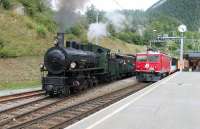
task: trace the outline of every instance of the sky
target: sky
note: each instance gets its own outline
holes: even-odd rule
[[[136,9],[145,10],[152,6],[155,3],[159,1],[160,0],[90,0],[89,4],[94,4],[98,9],[106,11],[112,11],[118,9]]]
[[[89,5],[93,4],[97,8],[101,10],[108,11],[112,11],[122,9],[136,9],[145,10],[152,6],[155,3],[159,1],[160,0],[88,0],[88,3],[84,6],[87,7]],[[56,9],[56,1],[60,1],[58,0],[52,0],[52,4],[54,9]]]

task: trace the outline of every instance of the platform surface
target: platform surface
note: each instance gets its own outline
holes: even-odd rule
[[[176,73],[159,82],[152,85],[108,107],[66,128],[67,129],[199,129],[200,127],[200,73]]]

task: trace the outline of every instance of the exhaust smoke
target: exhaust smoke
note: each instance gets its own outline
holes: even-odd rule
[[[80,17],[80,12],[79,14],[77,10],[82,9],[83,9],[84,5],[86,4],[87,0],[53,0],[56,4],[57,2],[56,9],[57,11],[56,12],[55,19],[57,23],[59,26],[59,30],[60,32],[64,32],[66,29],[71,27],[78,21]]]

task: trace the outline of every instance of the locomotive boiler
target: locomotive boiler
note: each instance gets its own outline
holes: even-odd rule
[[[48,71],[53,74],[61,74],[67,70],[81,69],[86,68],[92,68],[96,66],[97,62],[97,57],[95,53],[87,51],[78,50],[74,48],[68,47],[70,48],[66,48],[56,46],[50,49],[49,49],[45,55],[44,60],[44,64]]]

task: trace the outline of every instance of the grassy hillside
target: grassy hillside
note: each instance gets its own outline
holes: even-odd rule
[[[49,46],[52,40],[52,33],[48,32],[44,32],[47,34],[46,35],[45,37],[41,37],[38,33],[38,29],[40,26],[30,18],[26,16],[21,16],[17,15],[12,12],[7,11],[0,9],[0,22],[1,20],[0,27],[0,57],[11,57],[30,56],[34,56],[43,54],[43,53]]]
[[[16,13],[0,8],[0,22],[1,20],[0,29],[0,57],[8,58],[13,57],[34,56],[39,56],[43,55],[46,50],[47,49],[52,45],[53,41],[53,37],[55,36],[55,32],[48,31],[48,27],[44,26],[45,25],[39,23],[32,18],[33,17],[27,16],[17,15]],[[124,52],[136,52],[134,51],[140,48],[135,45],[133,45],[127,44],[127,43],[115,38],[107,38],[102,41],[102,45],[106,47],[107,46],[113,49],[121,49],[123,53]],[[70,39],[79,39],[79,37],[73,36],[72,37],[74,38],[67,38]],[[133,47],[128,47],[128,46],[132,46]]]
[[[129,44],[125,42],[118,39],[104,38],[103,40],[102,38],[100,45],[104,47],[109,48],[113,51],[111,52],[118,52],[119,49],[121,53],[134,54],[138,52],[145,51],[146,49],[146,47],[144,46],[140,46],[132,44]]]
[[[3,89],[15,89],[27,87],[39,86],[40,84],[40,73],[39,68],[40,64],[42,61],[42,57],[17,57],[19,58],[1,59],[0,60],[0,90]]]

